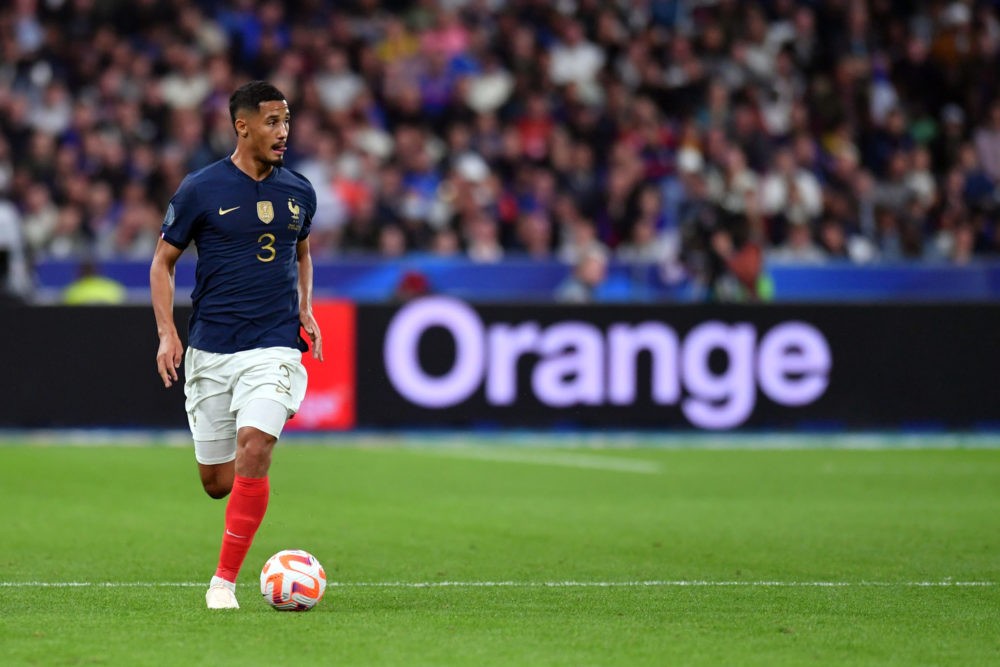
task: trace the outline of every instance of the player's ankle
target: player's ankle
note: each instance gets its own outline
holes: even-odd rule
[[[235,581],[232,581],[222,576],[221,577],[218,573],[213,576],[210,582],[210,586],[224,586],[234,592],[235,592],[236,586]]]

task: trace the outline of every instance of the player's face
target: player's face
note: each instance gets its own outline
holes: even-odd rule
[[[259,106],[259,111],[247,119],[248,138],[251,144],[252,152],[259,161],[274,166],[282,166],[290,125],[290,114],[287,100],[262,102]]]

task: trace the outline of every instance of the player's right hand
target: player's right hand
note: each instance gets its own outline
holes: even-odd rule
[[[161,336],[156,358],[157,370],[166,388],[171,387],[173,383],[178,381],[178,370],[183,356],[183,346],[176,332],[168,335]]]

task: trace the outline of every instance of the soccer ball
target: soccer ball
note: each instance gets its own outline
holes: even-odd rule
[[[264,564],[260,577],[261,594],[272,607],[279,610],[306,611],[315,606],[323,596],[326,588],[326,576],[323,568],[317,559],[308,552],[301,550],[284,550],[275,554]]]

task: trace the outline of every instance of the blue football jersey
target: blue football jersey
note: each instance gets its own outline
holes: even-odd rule
[[[299,319],[297,243],[308,236],[316,205],[315,190],[306,178],[289,169],[275,166],[266,179],[258,182],[243,172],[228,157],[189,175],[183,181],[169,204],[161,230],[163,240],[183,250],[192,240],[197,248],[196,281],[192,295],[193,311],[189,326],[189,345],[208,352],[229,353],[258,348],[279,346],[306,349],[299,335]]]

